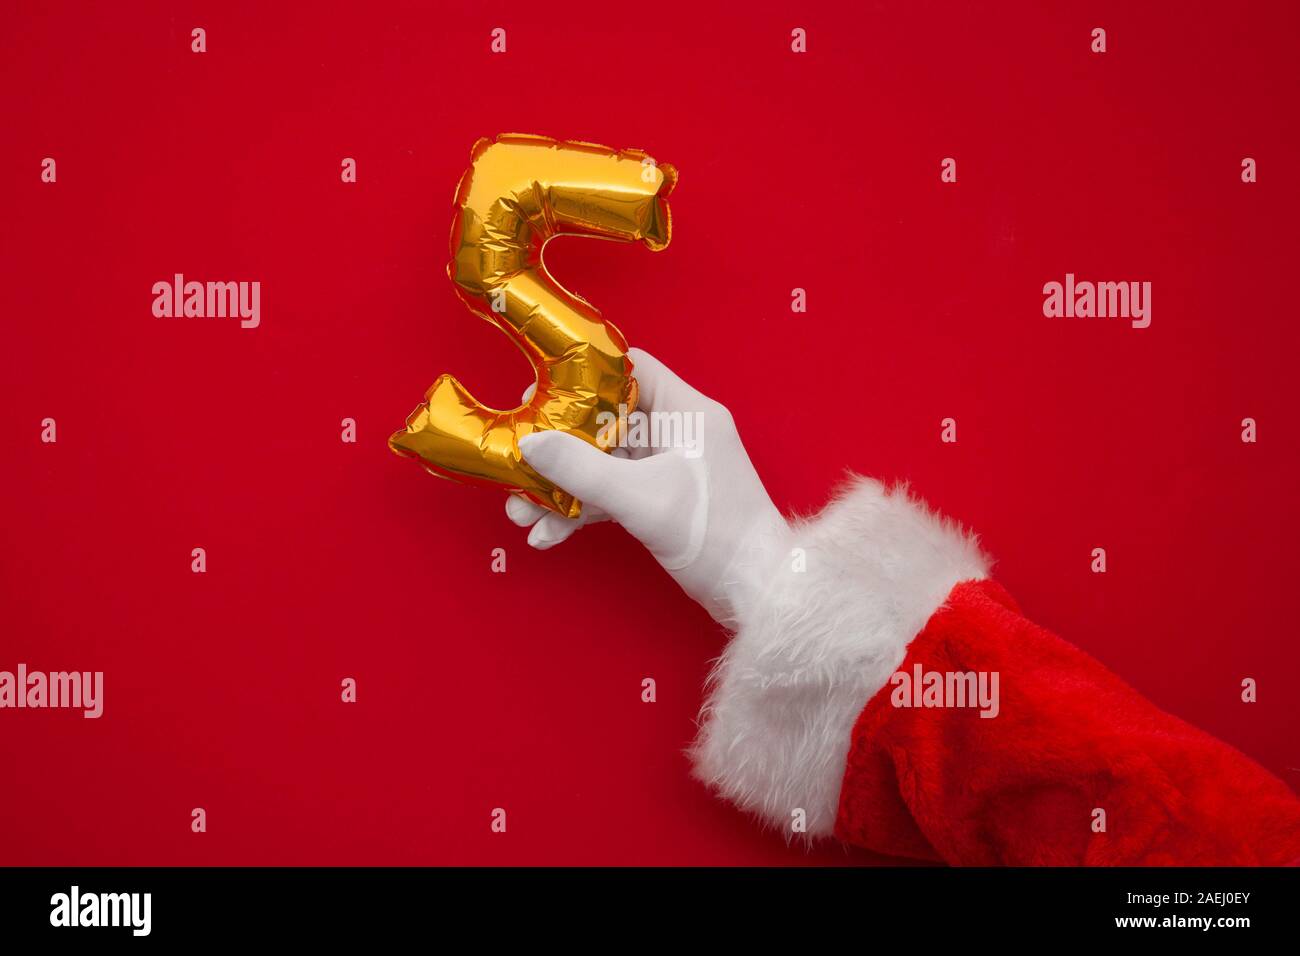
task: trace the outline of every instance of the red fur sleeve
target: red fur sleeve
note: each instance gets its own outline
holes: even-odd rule
[[[966,865],[1223,865],[1284,864],[1300,861],[1300,802],[1287,786],[1238,751],[1162,711],[1086,654],[1025,619],[1005,591],[992,581],[960,583],[911,644],[895,677],[874,695],[854,724],[835,828],[841,839],[880,853]],[[983,687],[983,701],[977,690],[959,707],[961,690]],[[974,673],[975,679],[946,677]]]

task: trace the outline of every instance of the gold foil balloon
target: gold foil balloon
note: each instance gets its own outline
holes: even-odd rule
[[[505,411],[482,406],[457,379],[444,373],[388,444],[399,455],[419,458],[430,473],[462,482],[506,486],[561,514],[576,518],[581,503],[534,472],[521,458],[517,440],[535,430],[556,429],[572,433],[600,447],[608,443],[609,423],[636,407],[637,389],[624,337],[594,306],[560,286],[547,271],[543,257],[545,243],[559,234],[639,241],[657,252],[670,242],[671,222],[666,198],[676,183],[677,171],[634,150],[616,151],[595,145],[513,134],[478,141],[456,195],[448,274],[469,310],[500,328],[528,357],[536,372],[537,390],[525,405]]]

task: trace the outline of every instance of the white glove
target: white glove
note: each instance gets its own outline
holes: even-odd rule
[[[520,439],[519,448],[529,466],[582,501],[582,515],[571,520],[515,495],[506,500],[507,515],[520,527],[532,526],[527,542],[541,551],[560,543],[586,524],[612,518],[640,541],[690,596],[703,605],[719,623],[735,626],[738,609],[753,603],[773,567],[789,553],[789,527],[765,490],[741,442],[729,410],[693,389],[647,352],[631,348],[645,434],[653,434],[654,416],[676,427],[659,429],[660,444],[671,443],[675,447],[637,447],[637,421],[631,422],[628,445],[606,454],[576,436],[556,431],[535,432]]]

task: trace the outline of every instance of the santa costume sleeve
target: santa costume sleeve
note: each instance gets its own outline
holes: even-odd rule
[[[788,833],[799,820],[809,836],[832,836],[878,853],[957,865],[1272,865],[1300,862],[1300,802],[1286,785],[1236,750],[1157,708],[1091,657],[1026,619],[1004,589],[988,578],[988,564],[973,538],[900,491],[857,478],[816,518],[795,524],[792,556],[770,574],[760,597],[740,610],[735,634],[714,670],[692,755],[696,774],[725,798]]]

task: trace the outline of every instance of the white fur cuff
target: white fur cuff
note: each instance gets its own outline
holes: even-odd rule
[[[751,606],[738,609],[739,629],[712,672],[698,736],[691,750],[697,776],[725,798],[787,833],[801,812],[809,837],[833,833],[852,728],[860,712],[904,660],[906,648],[958,582],[986,578],[989,567],[974,538],[909,497],[906,488],[888,489],[875,480],[855,477],[817,517],[793,523],[790,552]]]

